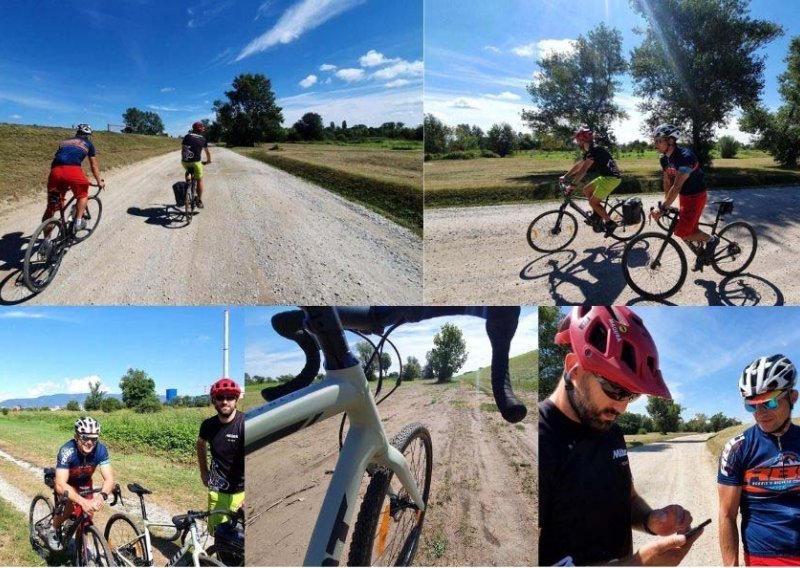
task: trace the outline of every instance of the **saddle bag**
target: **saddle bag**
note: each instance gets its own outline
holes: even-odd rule
[[[176,205],[180,206],[184,205],[186,196],[187,188],[187,184],[184,180],[173,184],[172,189],[173,189]]]
[[[624,201],[622,209],[623,209],[623,222],[627,225],[634,225],[640,222],[642,214],[642,203],[640,197],[632,197]]]
[[[55,468],[50,467],[44,468],[43,472],[44,476],[44,482],[46,486],[52,489],[55,487],[55,480],[54,482],[55,474]]]
[[[719,209],[719,215],[727,215],[732,213],[734,203],[732,198],[726,198],[721,201]]]

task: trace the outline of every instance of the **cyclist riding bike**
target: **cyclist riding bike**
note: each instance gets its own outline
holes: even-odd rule
[[[202,134],[205,130],[204,124],[198,121],[193,123],[191,132],[185,135],[182,142],[181,162],[183,167],[187,172],[191,171],[197,183],[197,207],[203,209],[204,205],[202,201],[202,197],[204,188],[203,173],[203,163],[201,159],[201,154],[204,149],[206,157],[206,163],[212,163],[207,141]]]
[[[581,161],[576,162],[570,170],[559,179],[563,182],[568,178],[574,176],[569,187],[570,192],[588,173],[597,174],[595,178],[584,186],[583,193],[588,199],[594,213],[605,221],[605,237],[610,236],[618,226],[609,216],[602,203],[621,183],[621,175],[615,161],[607,149],[595,144],[593,131],[586,126],[582,126],[574,133],[573,138],[584,153]]]
[[[99,442],[100,424],[94,419],[88,416],[82,416],[75,421],[74,428],[75,434],[73,439],[65,443],[58,452],[55,476],[55,494],[60,497],[66,493],[68,501],[63,511],[53,517],[53,531],[47,535],[48,547],[57,551],[60,547],[59,532],[64,521],[74,514],[76,506],[90,514],[102,509],[114,487],[114,477],[109,454],[105,445]],[[92,489],[92,476],[98,467],[103,480],[100,493],[84,497],[79,492]]]
[[[800,566],[800,473],[800,426],[791,422],[792,409],[798,398],[798,392],[795,388],[797,373],[794,364],[782,353],[758,358],[744,369],[739,379],[739,389],[744,401],[745,409],[754,414],[756,424],[728,441],[720,458],[718,474],[720,545],[724,565],[738,565],[739,537],[737,529],[737,517],[740,511],[742,516],[741,533],[745,565]]]
[[[81,168],[81,164],[84,158],[88,157],[91,170],[97,184],[101,189],[105,187],[105,182],[101,177],[94,144],[90,140],[93,130],[89,124],[78,124],[75,136],[61,142],[52,162],[47,184],[47,206],[42,217],[42,222],[53,216],[57,210],[65,206],[65,195],[68,190],[72,191],[76,198],[76,211],[74,221],[75,231],[85,229],[85,221],[83,217],[88,199],[89,181]],[[46,240],[41,250],[46,251],[50,240]],[[45,231],[45,238],[48,238],[52,228]]]
[[[699,229],[700,218],[707,201],[707,193],[703,173],[698,160],[690,149],[678,146],[677,141],[681,131],[674,125],[666,123],[656,127],[653,132],[654,145],[661,154],[660,163],[663,173],[663,187],[665,194],[661,209],[668,209],[680,194],[679,209],[679,220],[673,233],[686,241],[696,241],[705,243],[703,259],[711,259],[720,237],[710,235]],[[662,215],[662,211],[654,211],[652,215],[656,220]]]

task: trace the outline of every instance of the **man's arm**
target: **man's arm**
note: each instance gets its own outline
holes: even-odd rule
[[[683,185],[689,177],[689,173],[684,173],[678,172],[675,177],[675,179],[670,188],[666,189],[665,194],[665,199],[663,205],[665,207],[669,207],[677,198]]]
[[[633,486],[631,492],[631,510],[632,528],[660,536],[665,536],[688,531],[692,522],[692,516],[690,512],[678,504],[671,504],[659,509],[653,510],[636,492]]]
[[[112,467],[109,463],[98,466],[103,480],[101,489],[101,493],[109,495],[113,492],[115,481]]]
[[[739,511],[741,496],[741,486],[718,484],[719,506],[719,535],[720,549],[724,566],[739,566],[738,560],[739,542],[737,524],[737,518]]]
[[[579,165],[579,169],[572,183],[576,186],[583,179],[588,171],[592,166],[594,162],[593,158],[588,158],[582,161]]]
[[[208,487],[208,481],[209,473],[207,459],[207,445],[206,441],[198,437],[196,444],[197,457],[200,476],[204,486]]]
[[[639,496],[632,484],[631,491],[631,518],[632,528],[639,531],[648,532],[647,523],[649,517],[652,509],[641,496]]]
[[[211,162],[211,157],[210,152],[208,146],[207,146],[204,148],[206,157],[206,162],[209,163]]]
[[[79,505],[86,510],[91,510],[91,503],[85,498],[81,496],[75,488],[68,484],[69,470],[65,468],[57,468],[56,471],[54,480],[55,484],[55,492],[60,497],[66,492],[69,500]]]
[[[103,179],[101,179],[98,161],[96,157],[92,156],[93,157],[89,157],[89,161],[92,173],[97,183],[101,188],[105,188],[105,183]]]

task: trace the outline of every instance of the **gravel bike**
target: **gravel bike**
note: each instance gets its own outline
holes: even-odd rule
[[[526,416],[526,406],[515,396],[511,386],[508,366],[510,344],[516,330],[520,307],[339,307],[321,306],[278,313],[272,319],[272,326],[279,335],[296,342],[306,356],[305,366],[297,377],[289,382],[261,391],[268,403],[245,414],[245,453],[249,454],[315,423],[346,412],[349,428],[311,537],[304,561],[304,565],[323,566],[338,565],[352,521],[359,489],[365,472],[371,477],[357,516],[348,558],[348,565],[410,565],[417,550],[429,497],[433,464],[432,436],[422,423],[407,424],[389,443],[377,407],[391,392],[376,402],[367,382],[362,365],[351,350],[344,333],[345,329],[382,336],[375,353],[381,350],[390,332],[402,324],[447,315],[473,315],[486,319],[486,328],[492,347],[492,389],[499,411],[508,422],[518,422]],[[320,383],[312,384],[320,368],[320,350],[324,354],[326,375]]]
[[[38,293],[44,290],[55,278],[65,254],[70,247],[89,238],[95,231],[102,215],[102,203],[99,197],[100,187],[95,184],[89,184],[98,190],[89,197],[83,216],[85,227],[76,231],[74,219],[77,206],[77,201],[74,195],[65,206],[59,206],[58,214],[42,222],[32,234],[24,257],[23,268],[24,283],[31,292]]]
[[[563,195],[563,201],[559,208],[539,214],[530,224],[527,233],[528,245],[541,252],[555,252],[565,248],[577,237],[578,223],[576,216],[567,210],[568,206],[582,217],[585,224],[590,225],[595,232],[600,233],[605,231],[604,221],[590,208],[586,210],[575,201],[590,201],[586,197],[574,195],[565,181],[559,180],[559,188]],[[645,215],[637,198],[627,199],[615,198],[609,210],[609,195],[602,203],[612,221],[617,222],[617,227],[609,236],[619,241],[627,241],[640,233],[644,227]],[[632,210],[625,215],[626,207]]]
[[[671,207],[662,210],[662,216],[659,220],[659,225],[666,228],[666,234],[658,232],[642,233],[627,243],[622,256],[622,264],[625,280],[631,288],[642,296],[649,299],[664,299],[676,293],[684,283],[688,272],[687,258],[682,248],[673,236],[674,230],[679,220],[679,209]],[[692,241],[683,241],[696,256],[694,271],[702,270],[704,266],[710,266],[718,273],[724,276],[742,273],[751,264],[757,249],[757,236],[753,227],[744,221],[736,221],[725,225],[717,232],[718,226],[725,216],[733,213],[734,200],[728,198],[712,203],[719,206],[713,223],[700,222],[699,225],[711,228],[709,233],[720,238],[712,258],[706,256],[703,243]]]
[[[47,495],[37,494],[32,501],[29,513],[29,539],[34,550],[40,555],[47,556],[66,553],[73,566],[114,566],[113,556],[106,540],[98,528],[94,526],[91,514],[86,512],[77,504],[73,503],[73,511],[69,518],[65,519],[58,531],[53,525],[53,517],[62,513],[69,500],[66,494],[59,496],[55,494],[55,468],[44,468],[44,483],[53,490],[53,496],[56,504],[54,509],[53,503]],[[59,545],[57,549],[50,548],[47,536],[55,530],[58,537]],[[84,497],[101,491],[100,487],[79,492]],[[112,504],[116,503],[116,498]]]
[[[199,200],[197,192],[197,186],[198,180],[194,177],[193,170],[189,169],[185,173],[186,189],[183,202],[183,213],[187,224],[191,223],[197,204]],[[210,162],[204,162],[201,164],[206,165]]]

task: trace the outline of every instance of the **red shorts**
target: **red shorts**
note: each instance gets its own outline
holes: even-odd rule
[[[681,238],[687,237],[697,230],[701,216],[707,201],[707,191],[701,193],[690,195],[680,195],[679,200],[679,220],[674,230],[674,234]]]
[[[71,189],[77,199],[88,197],[89,189],[89,181],[80,166],[61,165],[53,167],[50,172],[47,184],[48,198],[48,213],[52,214],[60,207],[64,208],[66,191]]]
[[[765,557],[753,556],[746,553],[744,555],[745,566],[800,566],[800,557]]]

